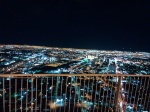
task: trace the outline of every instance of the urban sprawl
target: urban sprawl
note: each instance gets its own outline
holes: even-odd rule
[[[30,111],[39,112],[51,111],[66,112],[107,112],[150,112],[150,77],[148,76],[150,73],[150,53],[144,52],[111,51],[101,50],[78,49],[70,48],[60,48],[40,46],[18,45],[0,45],[0,72],[1,76],[0,81],[0,104],[4,111],[9,112],[11,108],[11,112],[32,112]],[[31,77],[27,76],[32,73]],[[21,77],[21,74],[26,76]]]

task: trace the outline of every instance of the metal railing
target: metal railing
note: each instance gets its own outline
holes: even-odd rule
[[[0,108],[2,112],[144,112],[142,111],[149,112],[150,110],[150,75],[128,75],[106,74],[33,74],[35,75],[29,74],[1,74],[0,77]]]

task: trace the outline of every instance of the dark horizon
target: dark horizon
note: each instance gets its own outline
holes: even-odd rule
[[[115,1],[105,1],[105,2],[89,0],[81,0],[65,1],[61,0],[49,1],[11,1],[7,0],[9,1],[0,2],[0,44],[6,44],[33,45],[54,47],[73,48],[89,49],[106,50],[131,51],[137,51],[150,52],[149,41],[150,43],[150,34],[149,30],[150,22],[149,23],[150,15],[149,17],[150,12],[149,1]]]
[[[138,51],[130,49],[129,50],[127,49],[121,49],[123,50],[119,49],[121,50],[113,49],[98,49],[92,48],[94,49],[90,48],[84,48],[70,47],[66,47],[52,46],[38,45],[31,44],[33,45],[27,44],[0,44],[1,45],[25,45],[34,46],[47,47],[60,48],[68,48],[77,49],[81,49],[94,50],[99,50],[112,51],[117,51],[130,52],[145,52],[150,53],[150,52],[146,51]]]

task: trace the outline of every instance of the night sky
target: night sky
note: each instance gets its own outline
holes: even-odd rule
[[[4,0],[0,2],[0,44],[20,44],[37,45],[57,47],[85,48],[91,49],[108,50],[118,50],[145,51],[150,52],[150,4],[149,0],[129,0],[120,0],[116,1],[110,0],[111,1],[105,0],[88,0],[28,0]]]

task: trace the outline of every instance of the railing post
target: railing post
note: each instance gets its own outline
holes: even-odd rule
[[[17,79],[15,79],[15,95],[17,95]],[[17,111],[17,96],[15,96],[15,112]]]
[[[9,112],[11,112],[11,77],[9,80]]]
[[[119,97],[121,85],[122,76],[119,76],[118,78],[118,82],[116,94],[115,101],[115,112],[119,111],[118,110],[118,104],[119,100],[118,102],[119,98]]]
[[[34,106],[33,101],[33,82],[34,80],[33,75],[32,73],[31,80],[31,112],[33,112],[34,107],[33,104]]]
[[[5,112],[5,79],[3,77],[3,112]]]

